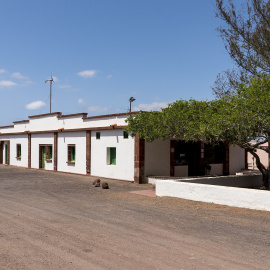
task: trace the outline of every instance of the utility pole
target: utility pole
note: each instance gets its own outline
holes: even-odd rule
[[[52,79],[52,75],[51,74],[51,79],[46,80],[45,83],[49,81],[50,83],[50,114],[51,112],[51,104],[52,90],[52,82],[54,82],[53,77]]]
[[[131,96],[129,100],[130,104],[130,110],[129,110],[131,113],[131,103],[135,101],[136,99],[132,97]]]

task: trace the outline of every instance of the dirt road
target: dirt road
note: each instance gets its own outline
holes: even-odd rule
[[[30,170],[0,165],[0,270],[17,269],[163,269],[266,269],[270,269],[270,213],[265,212],[239,209],[170,198],[153,198],[129,193],[129,191],[149,189],[151,185],[140,185],[117,181],[107,181],[110,186],[110,190],[103,190],[92,185],[94,178],[44,171]]]

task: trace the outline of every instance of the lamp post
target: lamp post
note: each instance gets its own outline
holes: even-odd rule
[[[130,113],[131,111],[131,103],[135,101],[136,99],[132,97],[131,96],[129,100],[130,104]]]

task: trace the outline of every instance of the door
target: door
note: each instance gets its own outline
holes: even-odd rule
[[[40,146],[39,159],[40,159],[39,162],[39,168],[45,168],[46,154],[45,146]]]

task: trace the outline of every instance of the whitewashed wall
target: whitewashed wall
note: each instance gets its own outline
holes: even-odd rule
[[[10,165],[20,166],[24,167],[28,167],[28,136],[26,135],[18,135],[14,136],[10,136]],[[21,144],[21,159],[17,159],[17,144]]]
[[[0,141],[10,141],[10,165],[25,167],[28,167],[28,135],[10,135],[8,136],[2,136],[0,137]],[[21,159],[17,159],[17,144],[21,144]],[[2,155],[3,157],[3,164],[5,164],[5,150],[6,144],[4,144]]]
[[[62,133],[58,133],[58,160],[57,165],[58,171],[74,173],[82,174],[86,174],[86,132],[64,132]],[[67,163],[68,159],[68,145],[70,144],[75,145],[75,164],[69,164]]]
[[[54,137],[53,133],[45,133],[43,134],[32,134],[31,141],[31,167],[34,168],[39,168],[39,145],[43,145],[46,144],[52,145],[53,147],[52,151],[54,152]],[[53,170],[53,167],[54,157],[53,155],[52,162],[49,162],[45,161],[45,169],[48,170]]]
[[[96,132],[94,131],[91,132],[91,175],[93,175],[110,178],[134,181],[134,139],[130,135],[128,139],[123,139],[123,130],[117,129],[119,130],[100,130],[100,138],[98,141],[96,138]],[[107,165],[107,147],[116,147],[116,165]]]
[[[145,176],[154,175],[159,176],[170,175],[170,140],[157,140],[153,142],[146,142],[145,145]]]
[[[240,170],[245,168],[245,149],[241,148],[238,146],[229,146],[229,173],[231,174],[235,174],[235,173],[240,171]]]

